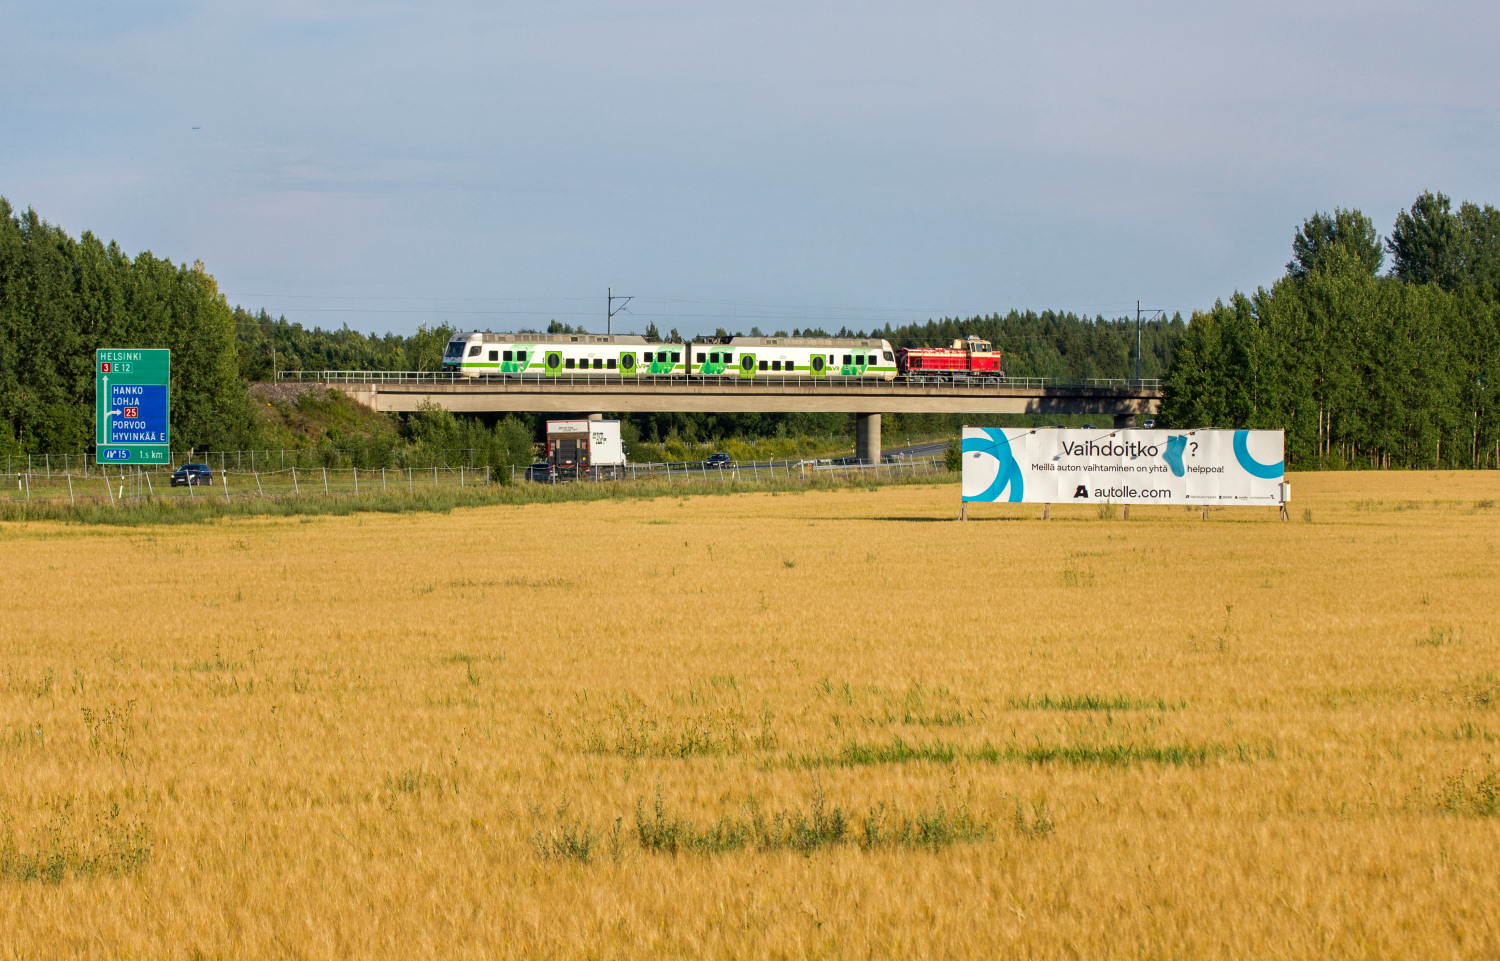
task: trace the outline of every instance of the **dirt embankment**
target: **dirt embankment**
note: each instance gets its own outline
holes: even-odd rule
[[[252,383],[249,387],[250,394],[259,401],[275,403],[295,402],[304,395],[310,394],[319,399],[324,397],[331,391],[325,385],[313,383],[286,381]]]

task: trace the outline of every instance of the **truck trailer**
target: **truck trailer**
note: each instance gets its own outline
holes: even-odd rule
[[[567,420],[546,422],[547,445],[546,455],[553,477],[559,480],[595,480],[618,479],[624,477],[627,461],[621,438],[620,421],[588,420]]]

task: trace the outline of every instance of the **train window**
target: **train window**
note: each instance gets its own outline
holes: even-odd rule
[[[908,361],[908,366],[912,368],[921,368],[923,365],[923,358],[919,356],[909,356]]]
[[[894,362],[894,357],[892,351],[882,351],[885,362]]]
[[[616,369],[617,365],[616,359],[612,358],[608,358],[606,363],[607,369],[611,370]]]
[[[603,369],[603,358],[595,358],[593,361],[593,369]]]
[[[494,362],[499,360],[499,351],[495,350],[490,350],[488,357],[489,361]]]
[[[732,365],[733,361],[733,355],[730,353],[725,353],[722,357],[723,362],[727,365]]]
[[[715,352],[710,354],[709,363],[716,364],[720,362],[720,357],[719,353]]]
[[[671,359],[674,364],[681,362],[681,352],[672,352]]]
[[[849,365],[852,363],[852,359],[851,355],[843,355],[843,365]]]
[[[575,369],[575,360],[572,358],[568,358],[565,363],[565,367],[568,369]]]
[[[759,363],[759,370],[764,371],[768,369],[768,361],[762,360]]]
[[[503,356],[503,360],[508,362],[513,360],[513,351],[504,351]]]
[[[792,371],[796,369],[795,361],[788,361],[784,362],[784,370],[788,371]]]
[[[516,358],[515,358],[517,362],[526,362],[527,358],[527,354],[526,351],[517,351],[516,354]]]
[[[771,366],[772,370],[779,371],[781,368],[781,361],[772,361]]]
[[[697,355],[697,362],[701,364],[706,361],[706,355],[700,351]]]
[[[472,357],[480,355],[481,347],[478,345],[474,345],[469,349],[468,356]]]

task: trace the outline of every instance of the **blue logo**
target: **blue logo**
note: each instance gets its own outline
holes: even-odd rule
[[[1249,430],[1235,430],[1233,444],[1234,453],[1239,464],[1245,471],[1255,477],[1262,479],[1277,479],[1284,476],[1284,461],[1280,461],[1273,464],[1266,464],[1256,461],[1249,452],[1247,442]]]
[[[967,437],[963,439],[962,451],[966,455],[975,454],[994,458],[998,463],[995,479],[987,489],[978,495],[962,497],[966,501],[994,502],[1001,500],[1001,494],[1009,487],[1008,501],[1014,503],[1022,502],[1024,491],[1024,483],[1021,470],[1015,459],[1009,442],[1002,429],[982,429],[986,437]]]
[[[1188,439],[1187,435],[1178,435],[1176,436],[1168,436],[1166,447],[1163,457],[1174,476],[1182,478],[1185,474],[1185,467],[1183,461],[1183,454],[1186,448]]]

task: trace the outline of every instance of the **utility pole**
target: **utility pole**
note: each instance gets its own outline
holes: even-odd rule
[[[1136,314],[1137,336],[1136,379],[1138,386],[1141,380],[1141,305],[1138,299],[1137,304]]]
[[[626,309],[628,302],[634,298],[631,296],[624,296],[617,298],[612,295],[612,288],[607,288],[608,305],[607,310],[607,334],[612,335],[612,321],[614,316],[618,313]],[[618,309],[614,305],[614,301],[617,299],[623,301]]]
[[[1137,340],[1136,349],[1136,377],[1137,387],[1142,383],[1142,327],[1143,315],[1146,320],[1155,320],[1164,317],[1166,309],[1142,309],[1140,301],[1138,299],[1136,311]]]

